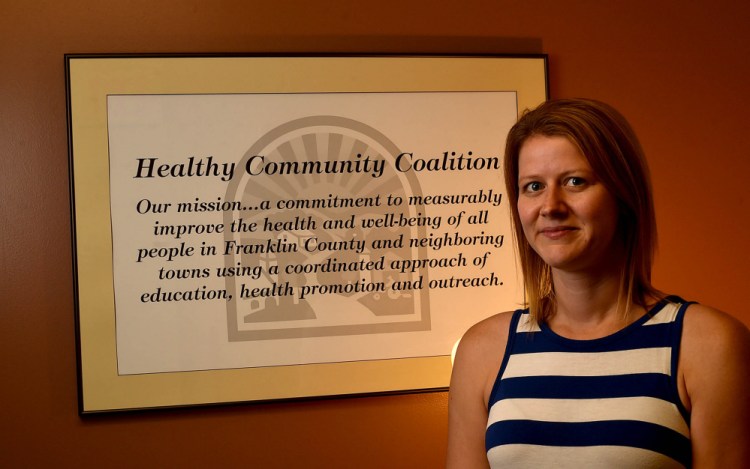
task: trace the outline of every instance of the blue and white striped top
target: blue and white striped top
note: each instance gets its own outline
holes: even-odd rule
[[[512,319],[506,352],[490,397],[486,442],[488,459],[492,468],[686,468],[691,466],[691,449],[688,413],[679,399],[676,372],[683,317],[688,304],[676,297],[670,297],[657,305],[642,318],[613,335],[593,340],[572,340],[557,335],[544,324],[537,326],[530,322],[527,310],[516,310]]]

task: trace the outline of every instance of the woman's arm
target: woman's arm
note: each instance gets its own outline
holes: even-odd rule
[[[691,412],[691,436],[694,468],[750,468],[750,332],[739,320],[714,309],[700,305],[691,305],[685,315],[679,367],[682,381],[683,398]]]
[[[461,340],[456,355],[451,378],[449,400],[449,426],[447,464],[447,469],[458,469],[489,468],[484,443],[488,415],[487,402],[505,351],[511,314],[506,313],[491,317],[470,328]]]

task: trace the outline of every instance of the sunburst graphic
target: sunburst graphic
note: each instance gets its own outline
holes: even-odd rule
[[[359,121],[337,116],[309,116],[285,123],[266,133],[244,155],[236,167],[242,168],[228,185],[225,199],[242,201],[243,210],[225,213],[225,226],[241,223],[258,226],[254,232],[226,232],[225,241],[239,245],[276,246],[260,253],[231,252],[224,257],[226,266],[261,266],[263,274],[257,281],[239,277],[226,278],[226,288],[235,300],[228,303],[227,316],[230,341],[332,336],[429,330],[429,290],[393,288],[396,281],[400,285],[416,285],[419,278],[427,283],[427,269],[404,273],[390,267],[393,260],[426,258],[425,248],[410,248],[409,239],[424,237],[426,229],[422,226],[363,228],[361,219],[383,219],[387,215],[411,217],[424,213],[424,208],[410,206],[407,202],[410,195],[422,195],[419,183],[414,174],[397,172],[392,164],[401,151],[394,143],[379,131]],[[383,166],[380,175],[372,171],[290,174],[271,172],[251,176],[244,170],[247,164],[259,163],[261,155],[266,164],[277,162],[312,162],[379,161]],[[342,265],[371,265],[369,269],[331,271],[319,266]],[[252,289],[274,291],[272,295],[251,297],[243,294]],[[333,200],[361,200],[360,207],[342,207]],[[400,200],[401,204],[388,204],[389,196],[391,201]],[[290,229],[267,229],[271,225]],[[342,248],[356,245],[362,249]],[[322,246],[322,250],[308,248]]]

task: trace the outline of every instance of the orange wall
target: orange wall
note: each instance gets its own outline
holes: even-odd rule
[[[328,1],[190,0],[29,0],[0,0],[0,200],[0,351],[3,381],[0,387],[0,467],[63,467],[67,466],[154,467],[217,465],[271,468],[308,467],[441,467],[446,443],[447,394],[437,393],[166,411],[78,418],[77,406],[63,54],[91,52],[377,52],[484,53],[541,52],[549,54],[551,97],[585,96],[606,100],[622,110],[640,134],[652,167],[662,243],[654,280],[661,289],[725,309],[750,324],[750,312],[746,306],[750,236],[747,177],[750,173],[750,133],[746,109],[750,102],[750,3],[743,1],[668,1],[634,0],[618,2],[540,0],[533,2],[486,0],[435,2],[431,0]]]

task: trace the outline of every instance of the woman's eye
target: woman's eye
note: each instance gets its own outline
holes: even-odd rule
[[[581,186],[585,184],[586,180],[582,178],[578,177],[570,177],[567,181],[567,185],[572,186]]]
[[[525,192],[534,192],[538,191],[542,189],[542,184],[538,182],[529,182],[524,186]]]

